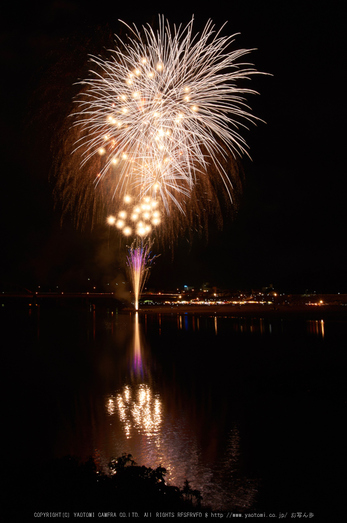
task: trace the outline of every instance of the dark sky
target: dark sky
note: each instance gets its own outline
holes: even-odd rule
[[[148,1],[144,7],[117,7],[117,2],[48,1],[21,8],[11,4],[1,22],[1,139],[2,149],[1,224],[1,285],[12,285],[81,288],[89,277],[99,285],[120,277],[125,255],[114,248],[106,228],[78,232],[68,220],[60,227],[60,212],[55,210],[49,174],[53,160],[55,139],[76,90],[73,84],[86,70],[88,53],[101,53],[119,27],[117,19],[142,24],[157,18],[158,12],[165,15],[173,22],[186,24],[195,13],[197,28],[212,18],[218,26],[228,21],[226,33],[241,33],[236,42],[236,46],[259,49],[250,56],[257,69],[274,75],[254,78],[252,87],[260,92],[260,96],[250,100],[254,113],[267,122],[251,129],[245,134],[253,161],[244,158],[245,183],[237,214],[225,220],[223,231],[211,229],[208,242],[196,238],[189,243],[182,237],[176,246],[174,258],[170,252],[163,252],[152,271],[149,286],[166,286],[199,285],[204,282],[236,289],[259,288],[271,283],[281,291],[347,292],[346,269],[346,171],[344,159],[346,110],[345,97],[345,26],[343,2],[285,1],[241,1],[194,3],[188,2],[174,2],[168,7]]]

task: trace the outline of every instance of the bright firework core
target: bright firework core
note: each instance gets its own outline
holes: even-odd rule
[[[109,225],[113,225],[121,231],[126,236],[135,235],[142,237],[150,235],[154,227],[160,224],[161,220],[161,214],[158,208],[159,204],[158,200],[145,196],[139,203],[134,205],[133,199],[128,194],[124,198],[124,208],[118,212],[116,216],[111,215],[107,217],[107,222]]]

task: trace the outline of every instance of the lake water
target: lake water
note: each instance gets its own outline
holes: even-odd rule
[[[266,511],[321,514],[328,509],[333,512],[343,499],[346,391],[345,387],[346,337],[346,320],[336,319],[276,318],[242,317],[190,314],[138,314],[99,309],[41,308],[1,311],[3,366],[5,432],[7,436],[6,459],[19,475],[23,469],[22,460],[32,467],[56,457],[74,455],[85,461],[91,455],[100,467],[105,467],[110,459],[130,452],[137,464],[155,467],[161,464],[167,469],[167,481],[182,488],[186,477],[193,488],[201,491],[204,504],[215,510]]]

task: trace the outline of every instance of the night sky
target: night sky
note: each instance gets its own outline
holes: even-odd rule
[[[157,289],[188,285],[200,286],[204,281],[223,288],[240,289],[261,288],[271,283],[281,292],[347,292],[346,269],[346,204],[345,129],[346,114],[345,93],[345,7],[343,2],[289,1],[236,1],[195,4],[189,1],[170,4],[143,3],[144,7],[118,7],[116,2],[49,1],[35,3],[23,8],[11,4],[2,16],[0,56],[1,64],[1,134],[2,156],[1,213],[1,264],[0,282],[3,287],[22,286],[32,289],[37,286],[70,290],[82,289],[89,277],[101,290],[106,283],[122,277],[125,255],[111,242],[108,228],[100,226],[93,230],[77,231],[69,218],[61,226],[59,209],[54,208],[50,173],[55,154],[55,141],[77,88],[73,84],[87,72],[88,53],[98,54],[111,45],[113,33],[119,30],[118,19],[141,25],[156,19],[160,12],[176,23],[187,23],[194,13],[198,29],[210,18],[219,26],[228,21],[225,33],[240,33],[235,47],[258,48],[249,56],[257,69],[273,75],[254,78],[251,86],[261,94],[249,100],[255,115],[266,121],[244,133],[253,161],[243,158],[244,186],[237,209],[225,218],[223,231],[217,230],[212,223],[208,239],[180,239],[173,249],[167,249],[157,260],[148,285]]]

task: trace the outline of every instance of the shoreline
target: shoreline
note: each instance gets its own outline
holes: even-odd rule
[[[236,305],[224,304],[222,305],[148,305],[140,307],[138,311],[139,314],[164,314],[168,315],[177,314],[206,315],[239,317],[248,316],[263,317],[261,316],[281,318],[282,317],[304,316],[310,319],[321,319],[328,318],[347,319],[347,306],[337,305],[322,305],[318,306],[301,304],[297,305],[256,305],[252,304]],[[135,313],[136,311],[130,307],[126,307],[122,309],[125,312]]]

